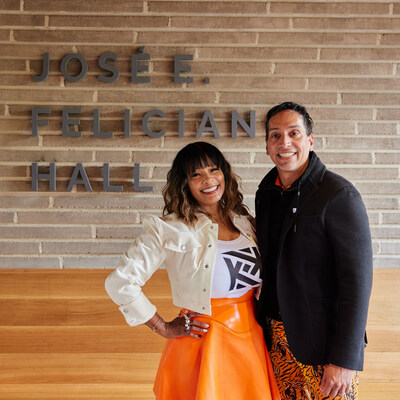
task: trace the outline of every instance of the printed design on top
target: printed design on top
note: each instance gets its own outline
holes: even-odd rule
[[[255,247],[249,247],[233,251],[229,251],[222,253],[225,262],[231,278],[229,290],[230,291],[241,289],[247,287],[259,286],[261,280],[260,276],[261,268],[261,258],[258,249]]]

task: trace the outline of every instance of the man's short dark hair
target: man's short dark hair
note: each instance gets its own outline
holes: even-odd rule
[[[266,140],[268,140],[269,126],[269,122],[272,117],[281,112],[285,110],[292,110],[296,112],[302,116],[303,120],[306,130],[308,136],[312,134],[313,123],[314,124],[312,119],[304,106],[293,102],[284,102],[275,106],[268,111],[266,119]]]

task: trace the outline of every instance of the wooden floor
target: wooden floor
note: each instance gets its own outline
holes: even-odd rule
[[[0,400],[110,400],[153,399],[152,386],[164,340],[144,326],[133,328],[126,325],[123,317],[104,291],[104,280],[110,271],[100,270],[1,270],[0,275]],[[365,371],[361,373],[360,400],[400,400],[400,282],[400,269],[376,269],[368,326],[369,343],[366,354]],[[162,270],[157,272],[147,286],[145,292],[157,306],[161,315],[167,319],[176,316],[178,309],[171,304],[170,293],[166,272]]]

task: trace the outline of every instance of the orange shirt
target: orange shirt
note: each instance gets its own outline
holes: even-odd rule
[[[282,184],[280,179],[279,174],[276,179],[275,184],[277,186],[279,186],[285,190],[289,189],[291,186],[292,185],[285,186]]]

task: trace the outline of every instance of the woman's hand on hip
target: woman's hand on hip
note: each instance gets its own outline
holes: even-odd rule
[[[201,316],[202,314],[194,312],[186,314],[179,316],[169,322],[166,322],[162,328],[157,332],[166,338],[173,338],[182,337],[186,336],[194,338],[199,338],[202,336],[201,334],[207,333],[209,326],[207,323],[196,320],[195,318]]]

